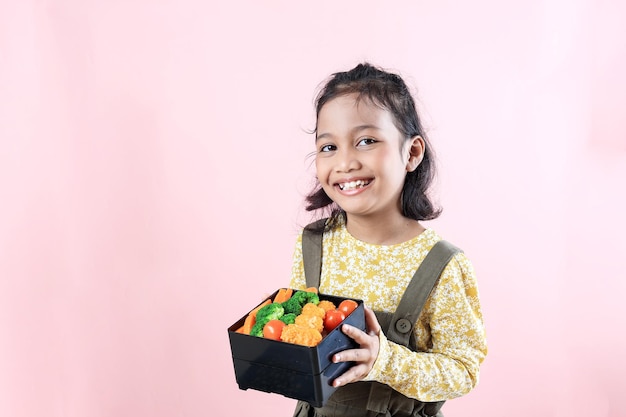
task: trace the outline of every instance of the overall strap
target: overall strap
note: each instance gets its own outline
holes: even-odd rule
[[[322,247],[323,231],[327,220],[324,218],[310,224],[304,228],[302,238],[302,246],[303,262],[306,284],[307,287],[312,287],[319,288],[322,262]]]
[[[422,310],[424,305],[445,267],[455,254],[462,251],[461,250],[445,240],[441,240],[434,245],[418,268],[404,293],[385,334],[388,339],[405,346],[409,346],[410,336],[412,333],[413,325],[417,320]]]

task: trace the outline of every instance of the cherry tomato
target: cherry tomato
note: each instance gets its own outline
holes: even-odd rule
[[[334,310],[328,310],[325,315],[324,320],[324,327],[327,332],[331,331],[336,327],[344,320],[346,316],[342,311],[336,309]]]
[[[341,302],[337,308],[338,310],[342,311],[345,315],[346,317],[351,313],[358,307],[358,303],[354,300],[346,299]]]
[[[280,340],[283,329],[286,325],[283,321],[275,319],[267,322],[263,329],[263,337],[269,339],[276,340]]]

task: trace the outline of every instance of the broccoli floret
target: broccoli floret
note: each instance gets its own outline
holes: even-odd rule
[[[295,323],[296,314],[292,313],[287,313],[289,314],[285,314],[279,319],[282,321],[286,324],[291,324]]]
[[[316,305],[318,305],[320,301],[318,294],[313,292],[306,292],[305,290],[306,297],[305,304],[304,302],[303,306],[308,303],[312,303]]]
[[[308,303],[312,303],[316,305],[319,304],[319,297],[317,293],[308,291],[296,291],[296,293],[291,298],[295,297],[300,303],[302,307],[303,306]]]
[[[271,303],[259,309],[256,315],[256,323],[262,322],[264,324],[268,322],[269,320],[278,319],[284,315],[284,309],[281,303]]]
[[[252,328],[250,334],[254,336],[261,337],[263,336],[263,328],[268,321],[275,319],[280,319],[283,315],[285,311],[281,303],[271,303],[259,309],[256,315],[256,320],[255,324]]]
[[[250,332],[250,335],[258,337],[263,337],[263,331],[264,325],[267,323],[261,323],[257,322],[252,328]]]
[[[300,300],[292,296],[290,299],[282,303],[282,305],[284,308],[284,312],[287,314],[293,314],[297,316],[301,313],[303,305],[301,304]]]
[[[296,291],[291,298],[283,303],[282,304],[286,313],[292,313],[296,315],[300,314],[304,305],[308,303],[319,304],[319,297],[317,293],[305,291]]]

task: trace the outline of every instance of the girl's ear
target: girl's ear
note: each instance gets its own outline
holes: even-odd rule
[[[422,161],[424,156],[425,148],[425,143],[424,139],[420,136],[413,136],[409,141],[409,152],[408,159],[406,167],[407,172],[411,172],[415,171]]]

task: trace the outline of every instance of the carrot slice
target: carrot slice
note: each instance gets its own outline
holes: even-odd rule
[[[262,303],[250,312],[249,315],[256,317],[257,312],[263,307],[267,305],[271,304],[272,301],[269,298]]]
[[[291,297],[293,290],[289,288],[280,288],[274,300],[275,303],[282,303],[286,301]]]
[[[256,313],[255,315],[249,314],[246,318],[242,327],[240,333],[246,334],[250,334],[251,331],[256,321]]]
[[[284,294],[286,290],[285,288],[280,288],[277,293],[273,301],[275,303],[281,303],[283,298],[284,298]]]
[[[306,289],[305,290],[305,291],[310,292],[318,293],[318,289],[315,287],[310,287]]]

